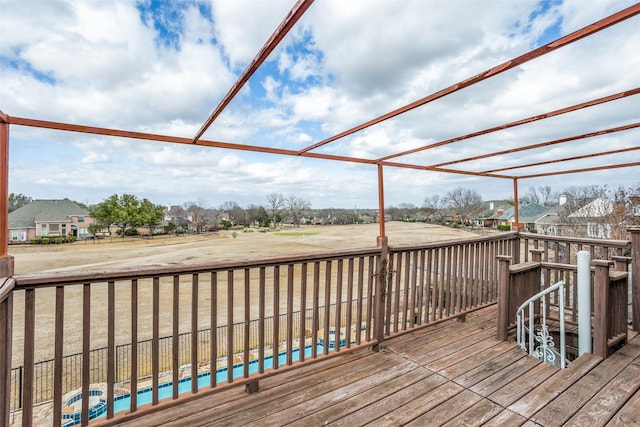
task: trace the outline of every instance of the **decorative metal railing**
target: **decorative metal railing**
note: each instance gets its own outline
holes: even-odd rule
[[[530,355],[534,356],[547,363],[565,368],[567,363],[566,356],[565,317],[564,282],[560,281],[526,300],[516,311],[517,341],[519,346]],[[557,292],[558,299],[558,322],[559,344],[557,348],[553,336],[549,329],[549,325],[547,317],[547,296]]]

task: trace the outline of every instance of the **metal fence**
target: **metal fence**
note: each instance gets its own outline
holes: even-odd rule
[[[34,403],[41,403],[53,400],[54,358],[35,363]],[[226,344],[227,324],[216,327],[217,353],[213,359],[209,354],[211,335],[211,328],[198,329],[198,358],[203,361],[208,361],[214,359],[225,356],[227,352]],[[63,394],[81,387],[82,373],[82,352],[63,356]],[[91,350],[89,366],[91,383],[107,382],[107,346]],[[131,343],[116,345],[116,382],[121,383],[131,380]],[[142,379],[150,376],[152,371],[152,339],[137,341],[138,359],[138,378]],[[12,394],[11,411],[22,409],[22,396],[24,366],[12,368],[11,375],[11,386]],[[173,336],[160,337],[160,370],[165,371],[171,370],[174,351],[173,344]],[[178,352],[180,363],[188,363],[191,359],[191,331],[179,334]],[[249,332],[250,349],[257,349],[259,345],[260,323],[258,319],[250,321]],[[272,345],[273,317],[267,317],[264,324],[265,345]],[[244,321],[233,324],[234,336],[239,337],[241,343],[245,328]],[[315,326],[316,330],[324,323],[325,311],[322,306],[319,311],[320,316]],[[287,322],[287,313],[279,316],[281,328],[284,328]],[[300,324],[300,311],[292,313],[294,324]],[[330,319],[335,318],[335,304],[331,304],[329,312]],[[306,317],[311,320],[313,309],[309,308],[306,312]],[[341,312],[345,313],[348,302],[343,302]],[[356,306],[357,300],[352,300],[352,307]]]

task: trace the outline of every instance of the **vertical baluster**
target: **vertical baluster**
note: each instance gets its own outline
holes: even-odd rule
[[[294,264],[288,264],[287,289],[287,297],[286,322],[287,326],[286,351],[286,364],[290,366],[293,362],[293,311],[294,289]],[[302,351],[302,343],[299,344],[300,351]]]
[[[392,318],[391,305],[393,293],[393,287],[394,277],[398,274],[395,274],[394,269],[395,265],[394,260],[398,255],[390,252],[388,258],[389,259],[387,279],[386,300],[385,302],[386,306],[385,313],[386,311],[385,324],[385,335],[390,335],[391,320]],[[348,323],[345,325],[348,326],[347,330],[350,328],[350,324]]]
[[[86,282],[83,286],[83,324],[82,359],[82,393],[81,416],[81,425],[85,426],[88,425],[89,393],[90,377],[90,345],[91,311],[90,307],[91,295],[91,284]]]
[[[446,312],[448,316],[452,315],[454,311],[455,295],[455,284],[453,280],[453,271],[455,248],[454,246],[449,246],[447,249],[446,272],[446,292],[447,292],[445,300],[446,304]]]
[[[331,261],[325,261],[325,278],[324,301],[323,331],[323,338],[325,345],[324,344],[323,352],[325,355],[329,353],[329,347],[330,343],[329,341],[330,319],[331,295]]]
[[[173,290],[172,313],[172,393],[173,399],[177,399],[179,394],[178,386],[179,384],[179,371],[180,365],[179,354],[179,334],[180,336],[179,327],[179,310],[180,288],[180,275],[173,275]]]
[[[438,319],[442,319],[444,314],[446,301],[445,302],[446,294],[445,288],[446,284],[445,282],[446,278],[446,258],[447,250],[444,248],[440,248],[439,253],[439,259],[438,276],[439,280],[438,289]]]
[[[25,315],[24,338],[24,350],[23,354],[24,360],[24,369],[22,389],[22,399],[23,404],[22,419],[22,425],[25,427],[32,425],[34,397],[33,398],[34,386],[34,365],[35,323],[35,289],[29,288],[25,290]]]
[[[114,405],[115,367],[115,281],[109,281],[107,285],[108,287],[108,308],[107,321],[108,325],[107,340],[107,393],[107,419],[113,418],[114,414]]]
[[[199,291],[199,273],[192,274],[191,310],[191,391],[194,395],[198,390],[198,367],[199,363],[198,356],[199,355],[198,348],[198,319],[199,315],[198,311],[199,309],[198,305]]]
[[[394,307],[393,310],[393,331],[398,332],[399,323],[400,303],[402,272],[403,263],[402,262],[404,256],[402,252],[397,252],[396,257],[397,261],[395,279],[395,288],[393,292]]]
[[[259,344],[259,363],[258,372],[262,374],[264,371],[265,343],[265,304],[266,296],[265,298],[266,278],[266,267],[260,267],[259,272],[259,340],[258,338]]]
[[[453,255],[450,271],[451,289],[452,294],[451,297],[451,314],[453,314],[460,311],[460,293],[458,290],[459,282],[458,277],[459,265],[458,267],[459,260],[458,258],[461,246],[460,245],[456,245],[452,247]]]
[[[372,329],[373,321],[374,301],[373,297],[374,281],[374,275],[375,269],[374,264],[375,258],[369,255],[368,260],[367,278],[368,276],[367,285],[367,315],[365,332],[366,336],[366,341],[370,341],[372,338]]]
[[[152,405],[157,405],[159,401],[159,360],[160,356],[159,341],[159,326],[160,308],[159,299],[160,301],[159,277],[153,277],[152,298],[152,376]]]
[[[300,350],[299,359],[301,362],[305,360],[306,338],[306,310],[307,288],[307,262],[301,264],[300,302]],[[312,344],[315,346],[315,343]]]
[[[250,330],[250,269],[245,267],[244,272],[244,327],[243,358],[243,374],[244,378],[248,378],[249,374],[249,366],[250,344],[249,340]]]
[[[319,284],[320,262],[314,262],[314,266],[312,308],[312,341],[313,345],[312,350],[312,357],[315,358],[317,357],[318,329],[319,329]],[[326,343],[323,344],[326,346]]]
[[[213,271],[211,274],[210,301],[210,322],[211,326],[210,355],[210,368],[211,372],[210,381],[210,387],[213,388],[217,385],[217,363],[218,353],[217,318],[218,314],[217,305],[217,287],[218,281],[217,272]]]
[[[360,345],[361,341],[362,330],[363,314],[363,297],[364,275],[364,257],[358,257],[358,262],[357,301],[356,317],[357,323],[356,344]]]
[[[465,310],[469,309],[472,303],[471,296],[471,270],[470,265],[471,261],[470,256],[470,245],[465,243],[464,247],[463,268],[463,280],[464,284],[463,305]]]
[[[227,343],[226,341],[227,349],[227,381],[231,384],[233,381],[233,363],[234,341],[234,333],[233,329],[234,321],[234,270],[228,270],[227,273]]]
[[[335,347],[336,351],[340,351],[340,346],[342,323],[342,301],[343,269],[343,260],[339,258],[338,262],[337,269],[336,294],[335,303],[336,308],[335,311],[335,322],[336,338]]]
[[[415,322],[416,304],[416,294],[417,284],[418,270],[420,267],[420,263],[418,255],[418,251],[412,251],[412,255],[413,263],[411,270],[411,277],[410,286],[408,292],[408,319],[409,327],[413,328]]]
[[[352,309],[353,300],[354,268],[354,261],[353,257],[348,259],[347,276],[347,294],[346,298],[347,300],[345,318],[346,316],[346,346],[348,349],[351,345],[351,340],[355,337],[352,337],[353,316]]]
[[[412,252],[405,252],[405,271],[402,289],[402,323],[401,329],[406,331],[408,324],[408,312],[409,308],[408,304],[409,298],[409,290],[411,286],[412,268]],[[400,320],[398,317],[398,321]]]
[[[63,365],[64,321],[64,297],[65,291],[64,286],[56,286],[56,306],[54,356],[54,369],[53,422],[54,427],[58,427],[61,425],[62,413],[62,403]]]
[[[138,344],[137,346],[138,338],[138,279],[132,279],[131,284],[131,363],[131,379],[130,402],[130,412],[135,412],[137,409],[137,398],[138,360]]]
[[[273,279],[273,369],[279,369],[280,325],[280,270],[279,265],[274,266]]]

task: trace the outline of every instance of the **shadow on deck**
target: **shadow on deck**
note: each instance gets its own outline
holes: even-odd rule
[[[640,337],[634,336],[625,347],[606,360],[590,355],[583,355],[563,371],[525,355],[513,342],[501,342],[495,339],[496,308],[493,306],[468,315],[466,322],[449,321],[390,339],[378,354],[369,350],[360,350],[261,380],[259,393],[248,395],[240,387],[189,401],[130,421],[128,425],[301,425],[404,425],[561,425],[639,425],[640,416]]]

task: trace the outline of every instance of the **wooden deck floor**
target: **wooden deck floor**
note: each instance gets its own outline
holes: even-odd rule
[[[187,402],[179,406],[129,421],[128,425],[196,426],[241,425],[348,426],[371,425],[463,426],[572,425],[640,425],[640,335],[605,361],[592,355],[582,356],[563,371],[527,356],[514,344],[495,341],[496,309],[491,307],[469,315],[466,322],[451,321],[390,339],[379,353],[361,350],[262,380],[259,393],[249,395],[238,388]]]

